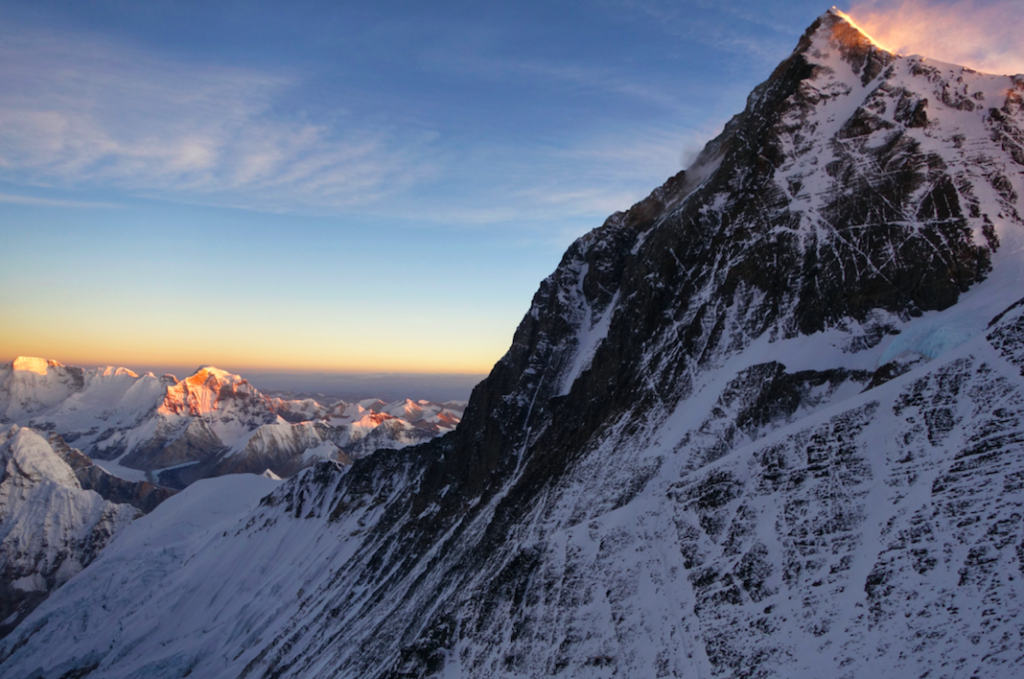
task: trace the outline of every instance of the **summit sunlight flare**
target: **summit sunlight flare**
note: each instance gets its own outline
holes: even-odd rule
[[[980,71],[997,74],[1024,74],[1024,14],[1018,1],[1004,0],[989,2],[982,0],[958,0],[954,2],[943,2],[939,0],[903,0],[894,3],[875,0],[856,0],[849,11],[854,21],[888,50],[904,55],[919,55],[940,61],[967,66]]]

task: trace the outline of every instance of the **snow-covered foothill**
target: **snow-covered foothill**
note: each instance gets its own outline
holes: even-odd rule
[[[104,500],[97,492],[83,489],[75,473],[41,434],[27,427],[8,425],[0,428],[0,565],[0,634],[7,633],[53,590],[80,571],[133,520],[141,515],[141,511],[127,504],[115,504]]]

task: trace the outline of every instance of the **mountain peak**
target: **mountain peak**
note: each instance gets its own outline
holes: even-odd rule
[[[232,376],[233,374],[229,372],[211,365],[198,367],[194,374],[194,375],[198,375],[202,374],[211,375],[223,378],[224,377]]]
[[[851,16],[834,7],[824,14],[832,20],[826,23],[831,30],[831,38],[841,45],[850,48],[862,49],[872,47],[889,53],[889,50],[879,43],[857,24]]]
[[[11,364],[12,370],[16,371],[31,372],[42,375],[47,375],[49,367],[64,367],[58,362],[36,357],[28,357],[18,356]]]
[[[183,516],[167,504],[134,544],[123,538],[0,644],[4,676],[138,675],[146,668],[169,675],[201,663],[205,675],[304,677],[323,672],[376,679],[399,676],[868,676],[891,679],[956,671],[965,676],[1010,676],[1020,657],[1024,579],[1008,578],[1022,567],[1021,481],[1024,475],[1024,307],[1020,302],[1024,263],[1024,103],[1007,77],[935,68],[881,49],[836,9],[821,16],[691,168],[571,245],[555,272],[543,280],[507,351],[476,389],[456,430],[405,454],[379,450],[345,469],[332,460],[390,439],[412,442],[420,427],[395,416],[412,404],[366,400],[338,410],[298,401],[291,412],[317,414],[319,421],[288,426],[254,388],[244,399],[202,372],[169,390],[159,419],[184,431],[171,445],[139,446],[119,461],[156,469],[229,470],[237,454],[252,471],[267,469],[288,440],[303,441],[292,468],[327,457],[246,510],[200,504],[227,480],[188,490],[170,502],[211,520],[179,547]],[[328,415],[346,422],[344,438],[326,436]],[[251,635],[217,622],[242,616]]]
[[[787,72],[795,64],[800,71],[800,64],[807,63],[834,68],[836,56],[848,64],[854,74],[858,75],[865,86],[895,60],[896,55],[876,41],[857,25],[853,18],[833,6],[816,19],[807,29],[799,41],[791,57],[780,64],[770,80],[774,80]]]
[[[837,47],[844,53],[850,51],[861,53],[872,49],[892,55],[890,50],[870,36],[852,17],[833,6],[814,21],[808,28],[798,43],[795,52],[800,53],[817,50],[821,50],[830,46]]]
[[[185,381],[195,386],[209,383],[218,385],[225,384],[240,384],[246,381],[240,376],[218,368],[214,366],[202,366],[196,370],[193,374],[186,378]]]

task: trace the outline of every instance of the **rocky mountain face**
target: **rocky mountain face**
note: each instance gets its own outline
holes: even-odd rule
[[[693,166],[574,244],[538,291],[507,353],[474,392],[457,431],[417,447],[379,451],[346,467],[326,460],[298,474],[258,502],[222,511],[201,539],[181,540],[171,510],[228,478],[199,483],[152,512],[147,540],[119,541],[0,642],[0,672],[11,676],[198,677],[516,677],[1017,676],[1024,653],[1024,242],[1024,77],[995,76],[881,50],[834,9],[819,18]]]
[[[173,376],[138,375],[124,368],[84,369],[36,358],[19,358],[0,369],[0,423],[15,423],[58,435],[115,474],[132,481],[147,480],[158,485],[181,488],[198,479],[233,473],[260,473],[268,469],[280,476],[290,476],[320,458],[345,462],[373,451],[376,447],[397,448],[421,442],[456,428],[465,404],[402,401],[391,404],[375,401],[323,405],[312,400],[291,401],[267,397],[241,377],[209,366],[180,381]],[[387,425],[370,438],[380,425]]]
[[[48,441],[52,449],[73,471],[81,487],[85,490],[92,490],[108,501],[119,504],[130,504],[145,513],[149,512],[177,491],[164,487],[155,485],[146,481],[129,481],[110,474],[79,450],[71,447],[57,434],[49,434]]]

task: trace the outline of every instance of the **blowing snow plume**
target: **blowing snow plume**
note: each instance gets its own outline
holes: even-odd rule
[[[910,0],[900,3],[870,1],[853,3],[850,13],[860,27],[888,50],[905,55],[917,54],[947,62],[960,64],[985,72],[999,74],[1024,73],[1024,46],[1020,39],[1024,23],[1019,4],[1013,1],[979,2],[972,0],[950,3]]]

